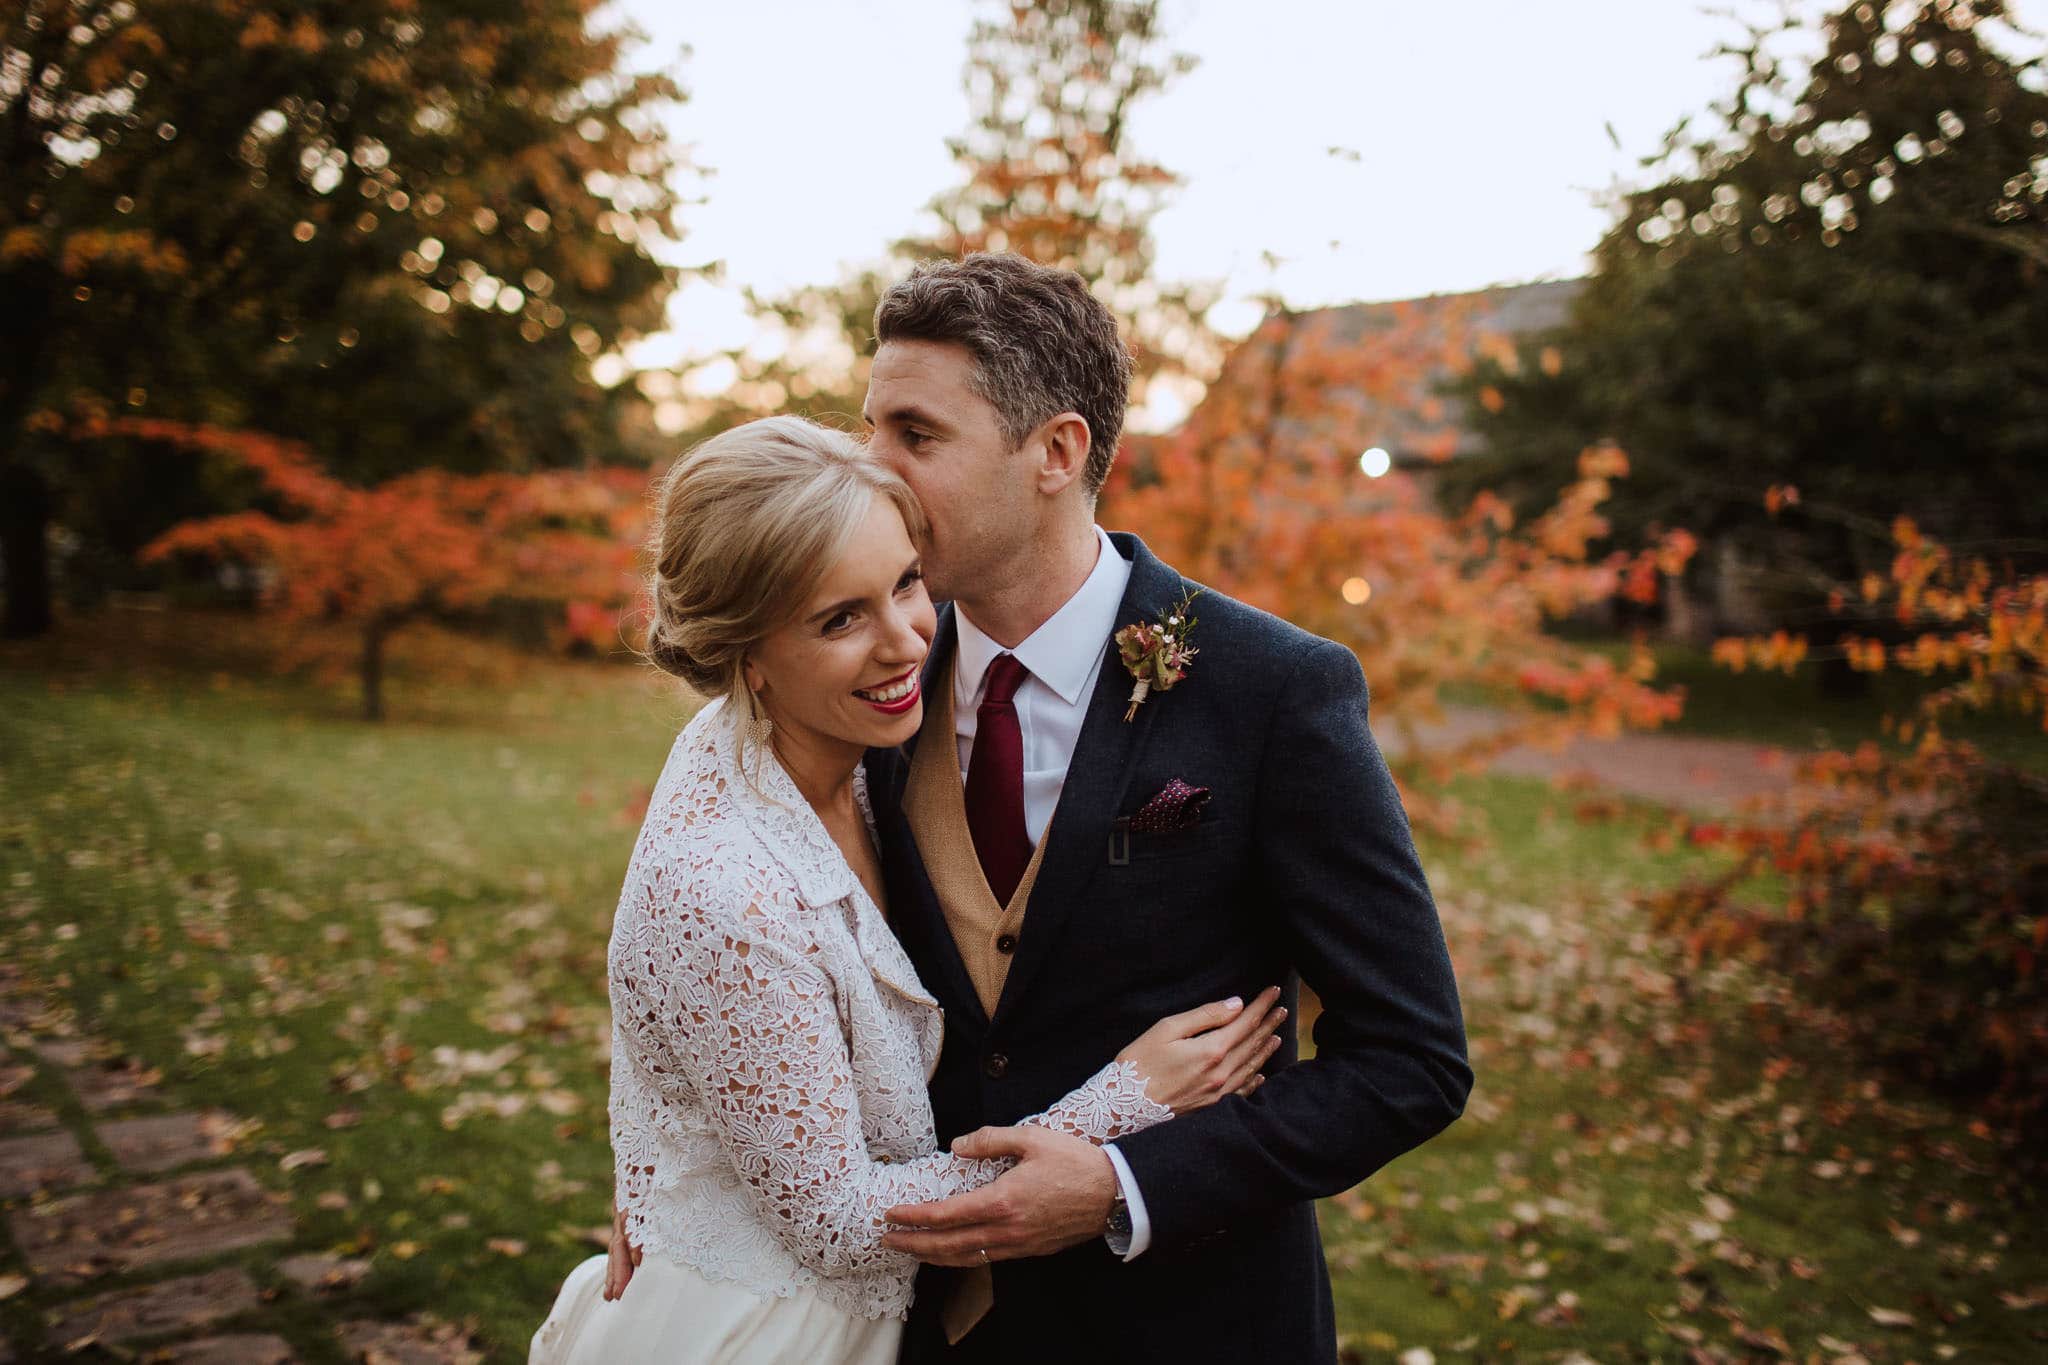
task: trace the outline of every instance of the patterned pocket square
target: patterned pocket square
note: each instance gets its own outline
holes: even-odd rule
[[[1134,833],[1159,834],[1192,828],[1200,822],[1202,810],[1212,794],[1208,788],[1191,786],[1177,776],[1131,817],[1129,829]]]

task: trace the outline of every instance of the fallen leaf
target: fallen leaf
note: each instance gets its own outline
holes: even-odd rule
[[[492,1251],[508,1257],[518,1257],[524,1255],[527,1249],[527,1244],[521,1240],[509,1238],[491,1238],[486,1245]]]
[[[280,1170],[288,1172],[304,1168],[321,1166],[327,1164],[328,1156],[324,1149],[308,1148],[291,1152],[281,1159],[279,1164]]]
[[[1754,1349],[1768,1351],[1784,1358],[1793,1358],[1795,1354],[1786,1338],[1774,1329],[1760,1329],[1752,1327],[1742,1327],[1735,1332],[1736,1340]]]
[[[1870,1318],[1880,1325],[1891,1327],[1909,1327],[1915,1325],[1916,1319],[1912,1314],[1899,1310],[1880,1307],[1872,1307],[1867,1310]]]
[[[29,1283],[28,1277],[14,1274],[0,1275],[0,1302],[11,1298],[27,1287]]]

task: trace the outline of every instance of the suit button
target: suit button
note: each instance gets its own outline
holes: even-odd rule
[[[1009,1065],[1006,1055],[999,1053],[992,1053],[986,1059],[984,1065],[984,1074],[991,1079],[1001,1079],[1006,1073]]]
[[[1016,936],[1011,934],[1003,934],[998,937],[995,944],[997,951],[1006,955],[1014,952],[1019,944]]]

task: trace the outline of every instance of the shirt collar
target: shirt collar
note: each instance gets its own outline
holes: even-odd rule
[[[1046,621],[1011,652],[1031,673],[1070,706],[1078,704],[1113,626],[1132,572],[1132,563],[1121,555],[1100,526],[1096,527],[1098,554],[1093,570],[1078,590]],[[979,693],[989,664],[1005,650],[956,608],[958,635],[955,659],[956,705],[970,704]]]

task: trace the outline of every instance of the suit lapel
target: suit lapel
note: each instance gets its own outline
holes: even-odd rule
[[[1184,591],[1183,580],[1132,535],[1112,532],[1111,541],[1133,561],[1133,569],[1111,633],[1101,644],[1105,653],[1048,833],[1048,843],[1023,923],[1018,949],[995,1013],[995,1024],[1003,1021],[1053,954],[1064,927],[1099,868],[1108,863],[1111,824],[1128,785],[1132,758],[1140,750],[1158,708],[1142,704],[1132,722],[1124,721],[1132,682],[1112,647],[1114,631],[1134,623],[1159,619]]]

